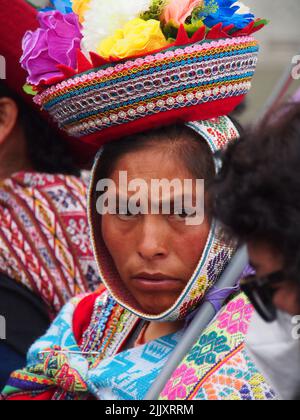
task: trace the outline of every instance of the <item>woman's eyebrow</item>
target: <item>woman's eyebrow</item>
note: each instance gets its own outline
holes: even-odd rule
[[[180,211],[181,210],[188,207],[197,205],[198,204],[194,193],[185,193],[187,194],[182,193],[173,195],[169,195],[168,197],[152,197],[151,192],[147,198],[149,202],[153,209],[154,206],[161,208],[159,209],[166,208],[173,208],[177,205]],[[130,202],[131,197],[137,193],[135,192],[128,192],[124,194],[118,190],[116,193],[116,202],[123,205],[127,206]],[[143,200],[142,196],[141,198],[142,202]]]

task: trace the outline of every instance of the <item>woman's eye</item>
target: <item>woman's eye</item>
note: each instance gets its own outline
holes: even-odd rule
[[[171,214],[171,217],[176,220],[183,221],[185,221],[187,218],[192,217],[196,215],[196,213],[192,214],[192,212],[188,212],[184,211],[181,212],[176,214],[175,213]]]
[[[130,213],[132,212],[127,211],[126,213],[124,212],[121,213],[118,209],[116,213],[118,217],[122,220],[131,220],[136,217],[137,217],[137,215]]]

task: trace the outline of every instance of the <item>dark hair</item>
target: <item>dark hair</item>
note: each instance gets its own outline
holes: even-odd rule
[[[212,154],[206,142],[193,130],[183,124],[178,124],[167,127],[155,129],[129,137],[125,138],[116,145],[114,142],[106,145],[103,152],[97,174],[97,179],[109,178],[117,164],[119,159],[128,153],[150,148],[159,145],[164,149],[168,155],[182,161],[196,179],[203,179],[207,182],[211,182],[215,175],[215,168]]]
[[[213,187],[214,198],[213,209],[215,215],[224,225],[228,230],[243,241],[256,240],[263,240],[273,245],[284,257],[286,274],[289,278],[297,280],[300,275],[300,134],[300,105],[294,105],[284,109],[271,121],[264,121],[262,125],[256,129],[248,132],[239,140],[230,145],[223,155],[223,166],[217,178]]]
[[[24,132],[27,145],[28,155],[34,170],[40,172],[55,174],[55,173],[73,175],[79,176],[79,171],[74,164],[66,143],[57,131],[46,122],[38,112],[25,103],[22,98],[10,90],[3,81],[0,80],[0,98],[9,97],[15,101],[19,110],[19,122]]]

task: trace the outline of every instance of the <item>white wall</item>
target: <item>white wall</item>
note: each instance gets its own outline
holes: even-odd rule
[[[49,2],[49,0],[28,0],[28,2],[33,4],[34,6],[39,7],[43,7],[48,6]]]
[[[242,121],[246,123],[256,119],[264,103],[274,88],[285,68],[291,61],[293,56],[300,53],[300,0],[243,0],[244,3],[251,7],[256,16],[266,18],[270,20],[269,25],[261,31],[255,35],[260,41],[261,48],[258,67],[253,83],[253,87],[248,97],[248,108],[246,112],[242,117]],[[293,83],[290,93],[300,86],[300,81]]]

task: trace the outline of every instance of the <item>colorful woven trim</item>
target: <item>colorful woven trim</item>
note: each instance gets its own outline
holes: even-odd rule
[[[73,137],[83,137],[102,132],[110,128],[131,123],[140,119],[169,111],[182,110],[182,119],[184,122],[184,109],[201,107],[201,114],[197,114],[195,119],[207,119],[223,115],[231,111],[230,103],[234,109],[237,105],[237,101],[232,101],[233,98],[243,98],[249,91],[257,63],[258,43],[251,35],[236,38],[202,42],[187,46],[175,47],[159,53],[131,60],[77,75],[47,89],[35,97],[35,102],[49,112],[59,126]],[[211,104],[223,100],[221,107],[211,107]],[[186,120],[191,120],[189,110],[189,116]]]
[[[81,351],[85,354],[94,354],[98,353],[98,357],[92,357],[90,361],[90,368],[94,368],[99,365],[99,363],[107,357],[117,354],[121,351],[122,346],[126,341],[136,326],[139,321],[135,315],[121,307],[109,294],[106,290],[96,299],[93,312],[89,326],[82,336],[82,343],[80,347]]]

